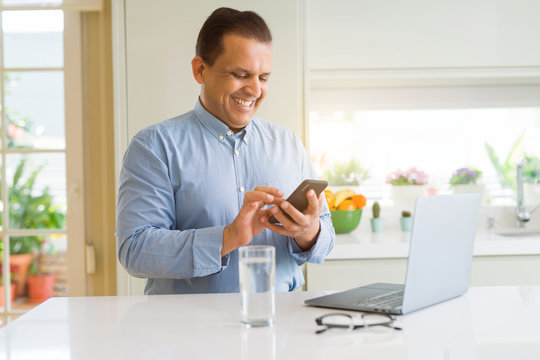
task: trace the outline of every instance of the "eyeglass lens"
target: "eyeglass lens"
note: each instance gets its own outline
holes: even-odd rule
[[[386,326],[397,330],[401,330],[401,327],[393,325],[394,319],[391,315],[370,313],[364,313],[359,316],[352,316],[348,314],[336,313],[324,315],[316,319],[317,325],[325,327],[316,331],[316,333],[319,334],[333,328],[340,329],[355,330],[353,329],[366,328],[376,326]]]

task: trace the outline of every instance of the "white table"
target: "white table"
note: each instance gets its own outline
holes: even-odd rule
[[[312,292],[278,293],[276,299],[277,318],[275,328],[243,329],[239,320],[240,299],[238,294],[178,295],[156,296],[56,298],[50,299],[0,330],[0,358],[13,360],[24,359],[131,359],[364,359],[540,359],[540,287],[482,287],[470,289],[467,295],[399,318],[405,330],[399,332],[382,334],[358,331],[350,332],[335,330],[316,336],[314,318],[331,310],[303,306],[304,299],[323,294]]]

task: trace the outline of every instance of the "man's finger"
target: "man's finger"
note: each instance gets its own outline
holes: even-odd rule
[[[272,195],[268,193],[261,191],[251,191],[247,192],[244,199],[244,203],[259,201],[261,201],[265,203],[266,204],[270,204],[274,201],[275,197]]]
[[[321,204],[320,202],[320,198],[318,199],[313,189],[311,189],[307,192],[306,196],[308,201],[308,213],[311,212],[315,210],[316,211]]]
[[[281,214],[284,219],[284,223],[282,222],[283,225],[289,225],[286,227],[289,227],[293,222],[297,224],[303,224],[305,219],[304,218],[304,214],[294,207],[293,205],[286,201],[285,201],[280,204],[280,209],[290,216],[291,219],[292,217],[292,221],[283,214]]]
[[[267,221],[264,222],[265,227],[272,231],[272,232],[287,236],[292,237],[293,237],[291,232],[287,231],[283,226],[273,224]]]
[[[259,191],[267,193],[272,195],[276,197],[283,197],[284,195],[284,193],[280,190],[276,188],[267,186],[258,186],[253,190],[255,191]]]
[[[262,201],[254,201],[246,204],[241,208],[238,215],[241,216],[246,216],[251,215],[255,213],[261,209],[264,204]]]

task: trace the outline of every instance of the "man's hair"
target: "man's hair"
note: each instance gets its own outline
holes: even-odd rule
[[[244,37],[254,39],[263,43],[272,43],[272,38],[271,33],[263,18],[253,11],[240,11],[230,8],[222,7],[217,9],[207,18],[200,31],[197,39],[196,48],[196,55],[201,57],[205,63],[212,67],[216,59],[224,52],[223,39],[224,35],[229,34],[235,34]]]

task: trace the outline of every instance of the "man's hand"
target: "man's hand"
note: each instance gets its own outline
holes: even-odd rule
[[[221,252],[221,256],[225,255],[237,248],[248,244],[252,238],[262,232],[265,228],[265,223],[261,221],[261,216],[266,215],[262,207],[274,203],[275,199],[283,197],[283,192],[275,188],[259,186],[254,190],[246,193],[242,207],[234,221],[229,225],[225,227],[223,235],[223,243]]]
[[[264,215],[260,219],[268,229],[276,233],[294,238],[299,247],[305,251],[309,250],[315,242],[320,230],[320,222],[319,217],[323,207],[324,196],[322,192],[318,199],[315,193],[312,189],[307,192],[308,206],[303,213],[298,210],[283,198],[276,198],[274,202],[277,205],[266,210]],[[273,215],[281,224],[281,226],[272,224],[267,220]],[[292,218],[292,221],[278,209],[278,206]]]

